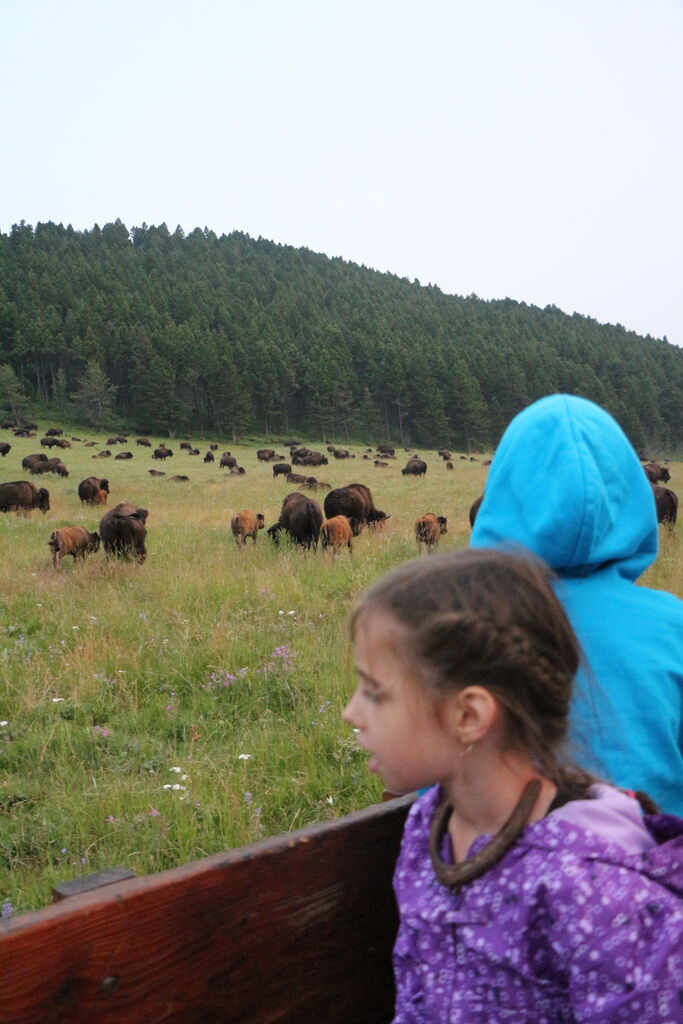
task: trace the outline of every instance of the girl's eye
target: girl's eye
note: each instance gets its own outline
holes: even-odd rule
[[[382,694],[372,689],[366,688],[362,688],[361,691],[362,696],[371,702],[376,704],[380,702],[382,698]]]

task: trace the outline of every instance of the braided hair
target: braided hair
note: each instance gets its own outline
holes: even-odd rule
[[[387,611],[410,632],[413,641],[406,655],[414,662],[418,677],[438,697],[474,684],[484,687],[497,699],[505,712],[504,741],[506,748],[528,754],[541,772],[571,798],[582,794],[595,778],[570,764],[564,752],[568,729],[572,683],[581,659],[578,642],[563,608],[552,588],[553,574],[539,559],[527,552],[513,553],[490,549],[468,549],[452,554],[404,563],[374,583],[351,615],[352,634],[360,618],[375,608]]]

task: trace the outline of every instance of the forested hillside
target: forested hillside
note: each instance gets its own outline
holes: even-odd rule
[[[403,441],[426,445],[492,446],[514,413],[538,397],[556,390],[593,398],[612,412],[640,450],[671,452],[683,443],[683,351],[667,343],[547,306],[544,310],[508,299],[496,302],[446,295],[438,289],[343,261],[235,232],[219,237],[210,230],[170,233],[165,226],[128,229],[119,221],[81,233],[52,223],[14,226],[8,236],[0,233],[0,356],[6,393],[13,390],[59,417],[83,410],[93,425],[110,426],[117,422],[160,433],[206,429],[220,435],[304,433],[308,438]],[[17,407],[0,388],[0,405]]]

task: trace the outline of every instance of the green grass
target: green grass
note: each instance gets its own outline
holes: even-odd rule
[[[442,550],[464,547],[469,539],[468,507],[482,489],[486,472],[481,462],[456,460],[452,473],[434,453],[423,453],[430,467],[424,480],[402,477],[403,451],[387,470],[357,458],[349,462],[333,460],[313,473],[335,487],[358,480],[370,485],[377,505],[392,514],[383,534],[364,533],[354,544],[354,556],[298,552],[285,543],[275,550],[262,531],[256,545],[238,551],[228,528],[232,513],[246,507],[265,514],[267,526],[276,520],[283,496],[294,488],[256,460],[255,446],[226,445],[248,472],[239,479],[201,461],[210,439],[193,440],[203,455],[189,457],[170,441],[176,455],[160,467],[145,449],[129,445],[133,461],[97,460],[78,442],[61,454],[71,476],[30,478],[51,491],[51,512],[0,516],[2,583],[0,591],[0,719],[0,749],[0,899],[10,899],[15,913],[46,904],[54,883],[117,865],[141,874],[158,871],[233,846],[344,813],[378,800],[382,790],[339,715],[354,685],[346,628],[347,613],[356,596],[385,569],[415,555],[414,518],[428,511],[449,516]],[[66,558],[59,573],[51,565],[47,541],[56,526],[79,523],[96,530],[100,512],[79,504],[77,482],[89,475],[107,476],[111,489],[109,507],[125,499],[150,509],[145,564],[107,563],[101,551],[78,566]],[[662,553],[647,582],[682,593],[681,561],[676,534],[663,536]],[[20,468],[22,456],[41,449],[37,440],[8,437],[13,449],[0,463],[0,482],[28,477]],[[152,467],[190,476],[186,485],[148,476]]]

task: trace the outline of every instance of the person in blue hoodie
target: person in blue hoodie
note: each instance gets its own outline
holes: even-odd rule
[[[663,811],[683,816],[683,602],[671,594],[634,584],[658,554],[658,527],[652,490],[633,447],[615,420],[599,406],[580,397],[558,394],[538,400],[514,418],[506,429],[491,464],[483,498],[472,530],[471,547],[526,547],[544,560],[558,574],[556,589],[579,640],[586,662],[578,674],[572,708],[572,739],[577,758],[594,773],[622,787],[647,793]]]

